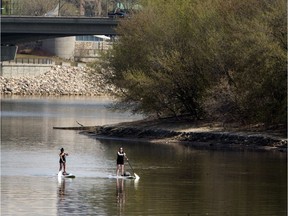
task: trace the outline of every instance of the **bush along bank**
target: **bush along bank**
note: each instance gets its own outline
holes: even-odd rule
[[[100,74],[91,73],[91,69],[87,67],[58,66],[53,66],[50,70],[40,75],[31,77],[31,76],[16,78],[7,78],[0,76],[0,88],[1,94],[29,95],[90,95],[94,96],[107,95],[114,91],[114,87],[110,85],[106,85],[103,78]]]

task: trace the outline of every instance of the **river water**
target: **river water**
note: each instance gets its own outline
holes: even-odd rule
[[[251,152],[198,150],[175,144],[152,144],[145,142],[104,139],[99,139],[80,134],[76,131],[66,130],[55,130],[52,126],[78,126],[77,121],[85,125],[101,125],[141,119],[141,116],[132,116],[128,113],[114,113],[106,108],[112,103],[112,99],[85,97],[14,97],[2,97],[1,102],[1,215],[6,216],[25,215],[46,216],[61,215],[105,215],[109,216],[120,215],[132,216],[143,215],[187,215],[245,215],[254,216],[265,215],[287,215],[287,157],[285,153],[275,152]],[[140,177],[140,181],[118,179],[114,178],[116,154],[119,146],[123,146],[130,160],[131,166]],[[58,171],[59,150],[62,146],[69,155],[67,159],[67,171],[76,175],[76,179],[66,179],[59,181],[56,175]],[[132,172],[131,168],[126,163],[126,170]]]

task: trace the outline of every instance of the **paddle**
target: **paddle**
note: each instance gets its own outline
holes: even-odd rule
[[[128,159],[127,161],[134,175],[136,180],[140,179],[140,178],[134,171]]]

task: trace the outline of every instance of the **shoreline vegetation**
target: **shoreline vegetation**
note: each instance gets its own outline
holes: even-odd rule
[[[210,123],[204,122],[192,123],[185,120],[180,120],[172,118],[168,119],[146,119],[137,121],[120,123],[111,125],[97,126],[64,127],[54,127],[54,129],[65,129],[80,130],[80,133],[86,135],[95,137],[97,139],[118,139],[144,141],[155,143],[161,143],[170,144],[177,143],[185,145],[185,146],[199,149],[222,150],[253,151],[274,151],[287,152],[287,138],[285,128],[266,128],[262,125],[256,125],[248,127],[243,127],[235,125],[226,126],[219,123]]]
[[[87,126],[73,127],[54,127],[54,129],[68,129],[81,130],[81,133],[100,138],[111,138],[135,140],[140,140],[159,143],[178,143],[197,148],[227,150],[225,149],[266,151],[275,151],[287,152],[287,132],[285,127],[274,127],[266,128],[262,125],[244,126],[232,124],[227,125],[215,122],[193,122],[183,119],[168,118],[166,119],[149,119],[132,122],[126,122],[113,125],[97,126],[85,127]],[[100,74],[95,74],[91,76],[87,68],[69,67],[52,67],[52,69],[44,74],[34,77],[8,78],[0,77],[1,94],[12,95],[84,95],[108,95],[115,90],[113,86],[107,86]]]
[[[162,1],[147,1],[140,13],[135,13],[131,19],[124,19],[117,28],[117,33],[121,35],[109,50],[98,61],[92,65],[98,72],[103,71],[107,81],[121,90],[118,95],[120,108],[128,109],[135,113],[141,113],[147,116],[154,116],[160,118],[189,116],[193,120],[205,120],[240,123],[248,125],[262,123],[266,125],[287,125],[287,23],[285,7],[285,1],[260,1],[256,0],[238,1],[233,0],[207,1],[188,0],[184,1],[167,0],[164,5]]]
[[[287,152],[287,130],[284,126],[266,128],[262,125],[244,126],[232,124],[227,125],[215,122],[192,122],[188,120],[171,118],[163,119],[142,120],[138,121],[121,123],[113,125],[97,126],[89,126],[71,127],[54,127],[54,129],[66,129],[81,130],[81,133],[100,138],[111,138],[135,140],[140,140],[159,143],[179,143],[196,148],[213,149],[232,149],[241,150],[276,151]],[[61,67],[54,67],[46,73],[35,77],[9,78],[0,77],[1,93],[5,95],[84,95],[108,95],[115,90],[113,86],[107,86],[100,74],[94,74],[91,78],[91,74],[87,73],[87,68],[67,67]]]

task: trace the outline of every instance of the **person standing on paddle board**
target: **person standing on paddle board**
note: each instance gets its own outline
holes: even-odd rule
[[[66,156],[69,156],[67,155],[69,154],[64,152],[64,148],[61,148],[60,151],[59,158],[60,156],[59,163],[60,167],[59,168],[59,173],[62,169],[63,167],[63,175],[64,175],[68,174],[66,172]]]
[[[128,159],[125,152],[124,152],[122,147],[120,147],[118,152],[117,153],[117,177],[119,174],[120,169],[121,171],[121,175],[124,176],[124,159],[125,157],[128,162]]]

